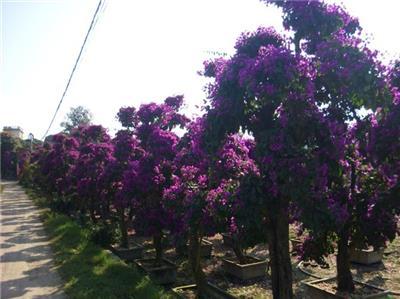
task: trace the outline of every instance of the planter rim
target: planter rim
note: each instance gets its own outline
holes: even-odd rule
[[[217,286],[209,282],[207,282],[207,285],[212,288],[220,292],[225,296],[230,299],[237,299],[237,297],[223,290]],[[187,285],[179,286],[171,289],[175,292],[175,293],[180,290],[192,289],[197,287],[197,285],[195,284],[191,284]],[[178,296],[180,296],[179,293]]]
[[[207,245],[213,245],[213,243],[205,239],[203,239],[202,242],[203,243]]]
[[[141,262],[153,261],[156,259],[154,258],[143,258],[139,259],[136,259],[133,261],[142,267]],[[162,261],[169,265],[175,267],[173,268],[177,268],[177,265],[171,261],[165,258],[162,258]],[[160,269],[165,268],[165,266],[161,266],[157,268],[152,268],[155,269]]]
[[[356,279],[353,279],[354,282],[373,289],[380,291],[379,293],[368,295],[363,296],[362,298],[376,298],[379,296],[392,293],[389,291],[391,290],[385,290],[381,288],[363,282]],[[334,280],[337,278],[335,277],[328,277],[326,278],[318,279],[306,282],[302,282],[302,284],[304,284],[310,287],[318,287],[316,284],[327,281]],[[318,288],[321,290],[330,294],[336,295],[337,294]]]
[[[353,247],[349,249],[352,250],[362,252],[371,253],[373,252],[382,253],[384,252],[384,248],[382,247],[376,250],[375,251],[373,247],[365,249],[355,248],[357,247]]]
[[[131,246],[127,247],[121,247],[123,246],[113,244],[109,246],[114,250],[129,250],[137,248],[144,248],[144,246],[136,242],[132,241],[130,241],[129,244]]]
[[[223,258],[222,260],[225,262],[232,263],[230,264],[235,264],[235,266],[237,266],[241,268],[244,268],[248,266],[255,265],[267,264],[268,262],[267,260],[263,260],[252,256],[245,256],[251,258],[257,260],[257,261],[251,263],[241,264],[229,259]]]

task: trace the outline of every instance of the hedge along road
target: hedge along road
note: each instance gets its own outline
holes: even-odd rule
[[[53,263],[49,240],[46,236],[40,217],[40,211],[28,197],[20,186],[15,182],[1,182],[0,207],[1,211],[0,226],[0,284],[1,294],[0,298],[4,299],[9,298],[53,298],[57,299],[66,298],[62,290],[62,283]]]

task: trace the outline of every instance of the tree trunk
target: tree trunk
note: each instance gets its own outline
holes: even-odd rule
[[[291,261],[289,251],[289,224],[288,213],[285,208],[280,208],[280,211],[270,216],[270,222],[267,229],[270,259],[271,274],[273,298],[285,299],[289,299],[293,298],[292,283],[292,272]]]
[[[206,291],[207,284],[206,280],[205,275],[202,269],[200,257],[200,249],[201,239],[197,232],[191,232],[189,240],[189,257],[192,270],[196,282],[197,288],[197,293],[196,297],[200,299],[201,298],[207,298]]]
[[[246,264],[246,259],[244,254],[243,249],[240,243],[240,241],[235,238],[233,238],[232,241],[232,249],[234,252],[240,264]]]
[[[102,209],[102,217],[104,220],[108,220],[110,217],[110,200],[108,198],[103,202]]]
[[[350,264],[348,246],[348,229],[343,229],[339,235],[338,245],[337,264],[337,280],[338,290],[350,293],[354,291],[354,284],[352,276],[350,269]]]
[[[97,223],[97,221],[94,210],[90,209],[90,217],[93,223]]]
[[[157,232],[153,237],[153,244],[155,248],[156,253],[155,264],[157,265],[161,265],[162,263],[163,256],[162,239],[162,232]]]
[[[350,231],[349,226],[351,225],[349,221],[342,229],[339,233],[337,263],[337,280],[338,290],[348,292],[353,292],[355,288],[350,269],[350,261],[348,247],[349,237]],[[355,195],[356,175],[356,169],[354,161],[350,161],[351,165],[351,183],[350,187],[351,197],[353,200]]]
[[[121,237],[121,247],[128,248],[129,246],[128,236],[128,232],[127,225],[125,217],[124,208],[119,208],[118,211],[120,227]]]

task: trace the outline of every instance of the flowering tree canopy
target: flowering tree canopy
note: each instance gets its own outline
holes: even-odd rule
[[[168,187],[172,181],[172,174],[174,170],[173,161],[176,155],[176,148],[179,138],[172,130],[178,126],[183,128],[187,122],[187,118],[178,112],[183,102],[183,96],[168,97],[162,104],[151,103],[142,105],[136,112],[131,110],[132,114],[131,119],[135,119],[136,121],[133,131],[143,152],[139,158],[130,162],[124,174],[122,193],[126,201],[130,201],[135,212],[134,226],[137,231],[147,235],[153,236],[156,248],[156,259],[159,263],[162,256],[161,240],[162,236],[162,231],[165,227],[168,218],[162,205],[162,201],[164,188]]]

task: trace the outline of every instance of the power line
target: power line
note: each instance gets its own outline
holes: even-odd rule
[[[54,121],[62,103],[66,94],[72,79],[75,71],[77,67],[84,49],[85,45],[92,30],[97,22],[97,16],[99,11],[102,6],[103,2],[103,0],[99,0],[99,2],[96,9],[87,32],[85,38],[81,47],[73,68],[70,75],[63,93],[53,116],[49,125],[49,126],[46,131],[42,138],[43,141],[45,137],[46,137]]]

